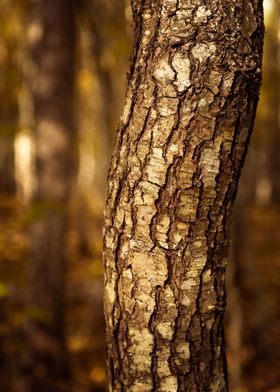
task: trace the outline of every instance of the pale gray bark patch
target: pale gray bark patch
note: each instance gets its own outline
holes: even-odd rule
[[[134,50],[124,109],[118,132],[109,175],[109,185],[104,227],[105,293],[105,309],[110,379],[110,390],[139,392],[154,391],[227,391],[227,384],[223,316],[225,305],[224,278],[229,239],[229,223],[240,171],[245,157],[258,99],[262,50],[263,22],[261,1],[233,1],[225,2],[213,1],[206,5],[199,1],[162,0],[158,2],[148,0],[144,2],[133,1],[135,32]]]

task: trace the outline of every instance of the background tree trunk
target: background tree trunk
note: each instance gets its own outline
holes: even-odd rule
[[[2,76],[0,84],[1,109],[0,116],[0,192],[9,196],[14,195],[16,191],[15,176],[15,150],[14,146],[15,140],[15,136],[18,126],[18,103],[17,91],[19,83],[19,74],[16,66],[17,60],[15,51],[16,43],[15,38],[8,37],[6,46],[2,45],[2,52],[0,64],[0,71]],[[2,29],[5,30],[6,24],[5,17],[8,16],[4,14],[0,20]]]
[[[112,152],[114,137],[114,129],[118,121],[119,112],[121,108],[120,102],[123,98],[124,91],[123,84],[123,68],[127,66],[130,49],[130,42],[126,28],[127,23],[125,15],[125,0],[83,0],[79,3],[81,10],[81,20],[84,32],[87,33],[93,64],[93,68],[96,76],[98,88],[95,108],[100,109],[98,114],[101,120],[98,125],[98,131],[95,137],[95,154],[98,161],[98,169],[94,175],[93,181],[94,185],[94,189],[98,190],[103,200],[106,187],[106,178],[103,173],[108,171],[109,160]]]
[[[106,276],[105,312],[108,331],[107,338],[111,391],[227,391],[227,384],[223,320],[225,304],[224,279],[229,240],[229,225],[240,172],[244,161],[254,119],[260,83],[263,30],[262,1],[232,1],[225,3],[213,1],[206,6],[195,0],[189,5],[176,1],[133,1],[135,37],[132,65],[123,113],[118,133],[109,176],[109,187],[105,221],[104,252]]]
[[[15,136],[18,126],[18,117],[17,92],[19,85],[20,78],[17,68],[17,39],[16,34],[9,27],[11,14],[8,5],[2,2],[0,6],[0,72],[1,76],[0,83],[0,100],[1,104],[0,111],[0,216],[1,232],[7,231],[9,219],[14,219],[14,208],[16,191],[15,172]],[[9,390],[10,382],[8,375],[10,370],[8,362],[9,358],[5,345],[5,335],[0,332],[0,362],[1,364],[0,377],[4,382],[0,382],[2,390]],[[5,251],[8,247],[3,240],[3,236],[1,236],[0,243],[0,273],[1,279],[0,284],[3,288],[3,279],[4,281],[3,265],[9,264],[5,256]],[[3,325],[7,319],[8,310],[7,299],[5,295],[0,295],[0,325]]]
[[[276,45],[270,49],[274,50],[271,60],[273,61],[274,69],[272,73],[274,77],[273,83],[277,85],[277,90],[276,97],[274,97],[274,102],[271,103],[277,106],[277,119],[275,122],[276,126],[273,133],[271,145],[271,169],[270,167],[271,175],[271,180],[272,186],[271,195],[272,201],[275,205],[279,207],[280,199],[280,157],[279,153],[280,137],[280,70],[280,27],[279,23],[280,13],[280,6],[279,1],[275,0],[273,2],[273,30],[275,42]],[[274,60],[275,52],[276,48],[276,61]]]
[[[33,389],[51,391],[57,388],[55,384],[58,378],[62,376],[65,370],[64,349],[64,303],[65,269],[65,239],[67,224],[67,202],[71,194],[74,166],[75,135],[73,113],[75,21],[74,14],[74,0],[52,0],[48,1],[40,0],[31,0],[31,20],[29,28],[29,36],[33,66],[31,80],[34,104],[36,136],[36,174],[37,188],[35,192],[33,208],[34,220],[31,231],[31,259],[30,263],[31,299],[33,322],[30,331],[30,339],[35,378]],[[46,381],[50,380],[50,386]]]

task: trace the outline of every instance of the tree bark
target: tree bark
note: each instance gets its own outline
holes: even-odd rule
[[[9,196],[14,196],[16,192],[15,171],[15,136],[18,126],[18,114],[17,93],[19,82],[19,76],[16,61],[15,49],[16,45],[15,39],[8,36],[6,38],[6,44],[4,47],[3,45],[4,53],[0,62],[0,70],[2,77],[0,84],[1,110],[0,117],[0,192]],[[1,15],[0,23],[5,25],[5,16],[6,18],[5,11],[3,16]]]
[[[276,61],[273,61],[275,67],[273,72],[274,76],[273,83],[277,82],[277,89],[276,98],[274,102],[270,102],[273,108],[276,100],[277,109],[276,110],[277,116],[276,123],[273,127],[273,133],[271,146],[270,171],[271,175],[272,191],[272,201],[274,204],[279,206],[280,198],[280,159],[279,155],[280,137],[280,70],[280,28],[279,24],[280,10],[280,5],[278,1],[274,0],[273,3],[273,26],[274,40],[276,44]]]
[[[16,192],[15,173],[15,156],[14,151],[15,136],[16,128],[10,128],[8,132],[10,133],[5,135],[6,134],[0,136],[0,157],[1,155],[0,162],[0,192],[6,195],[14,196]],[[11,126],[9,125],[5,129],[3,133]]]
[[[31,245],[30,278],[32,313],[34,317],[30,331],[30,340],[35,379],[33,389],[51,391],[56,390],[55,383],[65,372],[64,317],[65,255],[65,240],[67,224],[67,203],[70,197],[74,170],[75,131],[73,113],[74,77],[75,33],[74,0],[31,0],[30,5],[31,20],[28,33],[33,68],[31,78],[31,88],[33,96],[35,120],[36,158],[36,188],[33,207],[34,219],[31,230]]]
[[[239,177],[246,153],[255,115],[260,86],[263,31],[262,2],[258,0],[221,2],[217,0],[205,3],[200,1],[147,0],[132,2],[135,34],[134,48],[125,104],[118,132],[109,175],[109,188],[105,216],[104,253],[106,274],[105,312],[107,327],[108,360],[111,391],[190,391],[227,391],[227,380],[223,319],[225,304],[224,277],[229,248],[229,225]]]

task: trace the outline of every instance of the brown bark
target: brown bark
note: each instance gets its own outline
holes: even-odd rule
[[[279,206],[280,200],[280,158],[279,154],[280,138],[280,70],[280,29],[279,25],[280,11],[280,6],[279,1],[273,0],[273,28],[274,38],[276,45],[276,57],[274,73],[274,79],[272,83],[277,83],[276,103],[277,107],[276,111],[277,115],[276,124],[274,124],[274,129],[271,145],[271,156],[270,160],[271,164],[271,171],[272,193],[272,201],[275,205]],[[273,103],[275,102],[271,102],[272,106],[274,106]],[[272,56],[274,56],[275,52],[274,53]]]
[[[31,78],[31,87],[33,95],[35,118],[36,160],[36,178],[37,186],[34,196],[34,220],[31,231],[31,252],[30,269],[31,303],[33,308],[34,318],[30,332],[30,340],[35,379],[34,390],[56,390],[55,383],[65,370],[64,351],[64,316],[65,256],[65,239],[67,223],[67,202],[70,196],[74,169],[75,130],[73,117],[74,53],[75,35],[74,0],[31,0],[30,5],[31,20],[28,33],[33,67]],[[46,384],[46,380],[50,380],[50,385]]]
[[[0,192],[9,195],[14,195],[16,191],[15,178],[15,156],[14,152],[15,132],[15,128],[10,130],[8,135],[0,135]],[[10,125],[7,126],[10,127]]]
[[[15,174],[15,151],[14,147],[15,139],[15,135],[18,125],[18,116],[17,93],[19,79],[16,65],[15,46],[15,42],[10,42],[7,38],[6,49],[7,53],[3,57],[0,63],[0,70],[2,77],[0,84],[1,110],[0,117],[0,192],[7,195],[14,195],[16,191]]]
[[[127,22],[125,18],[125,9],[126,5],[124,0],[84,0],[79,3],[81,9],[82,21],[82,25],[87,27],[90,38],[90,46],[91,54],[94,65],[94,72],[98,80],[98,100],[100,101],[99,124],[99,133],[97,136],[97,151],[96,151],[99,169],[95,176],[94,181],[95,187],[100,188],[103,198],[106,186],[106,179],[103,173],[108,171],[109,159],[112,152],[114,137],[114,128],[117,123],[117,118],[121,109],[120,102],[120,97],[123,98],[124,88],[119,88],[120,80],[120,70],[127,66],[128,56],[128,51],[127,49],[130,45],[130,40],[126,31]]]
[[[104,124],[104,130],[103,137],[106,148],[110,155],[112,150],[113,128],[114,119],[113,116],[113,109],[115,100],[112,77],[109,69],[102,64],[102,58],[104,49],[106,46],[106,42],[104,42],[104,36],[102,33],[102,23],[107,22],[107,27],[108,29],[108,20],[102,20],[102,12],[100,12],[103,8],[99,2],[95,1],[90,1],[89,9],[93,12],[89,13],[92,16],[90,25],[93,37],[92,50],[95,67],[100,86],[101,100],[102,101]],[[111,6],[113,8],[117,5],[113,3]],[[120,13],[119,17],[123,17],[122,13]],[[111,102],[109,109],[108,107],[108,103]]]
[[[206,4],[199,1],[148,0],[132,2],[134,17],[135,38],[132,62],[125,103],[109,174],[109,186],[105,220],[104,251],[106,275],[105,311],[107,326],[108,359],[111,391],[227,391],[227,383],[223,319],[225,304],[224,278],[229,241],[229,224],[240,171],[244,160],[256,110],[260,84],[263,30],[262,1],[211,1]]]
[[[6,227],[10,224],[16,201],[12,199],[15,195],[16,191],[15,174],[15,150],[14,146],[16,133],[18,125],[18,116],[17,93],[19,82],[19,77],[16,58],[16,41],[15,36],[11,33],[7,27],[7,22],[9,14],[9,7],[1,2],[0,9],[0,27],[1,31],[0,44],[0,72],[1,76],[0,83],[0,100],[1,104],[0,111],[0,214],[2,227]],[[4,381],[2,388],[7,391],[10,387],[10,377],[8,376],[10,372],[9,365],[9,354],[5,346],[6,335],[1,334],[0,339],[0,361],[1,365],[0,376]],[[6,296],[2,296],[0,300],[0,318],[2,325],[8,322],[8,315],[7,308],[8,302]],[[0,259],[2,274],[4,264],[7,264],[5,253],[1,252]],[[2,238],[2,247],[4,246]]]

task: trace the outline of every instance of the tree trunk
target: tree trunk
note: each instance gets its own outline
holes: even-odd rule
[[[273,28],[274,38],[276,45],[276,58],[274,72],[274,78],[273,83],[278,82],[277,85],[276,101],[277,107],[276,111],[277,115],[276,123],[273,128],[273,134],[271,146],[271,156],[270,160],[271,164],[270,173],[271,171],[272,195],[272,202],[279,206],[280,200],[280,158],[279,154],[280,138],[280,28],[279,24],[280,12],[280,6],[279,1],[273,0]],[[273,105],[275,102],[270,103]]]
[[[123,97],[124,89],[119,89],[120,77],[120,69],[124,63],[127,67],[128,51],[127,49],[130,45],[130,40],[126,31],[127,22],[125,16],[125,10],[126,6],[124,0],[84,0],[79,3],[81,8],[82,20],[83,26],[87,27],[90,38],[90,46],[91,54],[94,65],[94,72],[98,80],[98,99],[100,107],[98,115],[99,119],[99,126],[97,138],[96,157],[98,164],[98,170],[93,181],[103,198],[106,187],[106,178],[103,173],[108,171],[109,161],[112,152],[114,137],[114,126],[117,122],[117,118],[120,110],[120,96]]]
[[[243,164],[254,120],[260,85],[263,32],[262,1],[212,1],[202,6],[200,1],[185,2],[169,0],[133,1],[135,38],[131,72],[128,82],[125,104],[109,173],[109,187],[105,220],[104,252],[106,273],[105,310],[107,326],[108,359],[111,391],[227,391],[227,382],[223,320],[225,305],[224,277],[229,245],[229,225],[240,172]]]
[[[15,136],[18,126],[18,114],[17,93],[19,81],[18,68],[17,70],[16,61],[15,48],[16,44],[13,40],[6,37],[6,43],[2,48],[4,55],[0,62],[0,71],[2,76],[0,84],[1,109],[0,118],[0,192],[9,196],[15,195],[16,191],[15,174]],[[3,19],[8,16],[4,14],[1,18],[0,23],[4,24]]]
[[[0,192],[7,195],[15,195],[16,190],[15,181],[15,156],[14,152],[15,132],[15,128],[13,129],[10,128],[10,134],[6,135],[1,134],[0,137]],[[10,127],[10,125],[7,126]]]
[[[34,220],[32,224],[30,276],[32,314],[34,318],[30,332],[30,340],[34,369],[35,383],[34,390],[55,390],[55,382],[63,373],[65,369],[64,352],[64,322],[63,318],[64,308],[65,250],[65,239],[67,223],[67,202],[70,196],[73,177],[75,137],[73,113],[74,63],[75,24],[74,15],[74,0],[31,0],[31,21],[28,32],[29,36],[33,66],[31,80],[35,114],[36,160],[36,174],[37,188],[35,192],[33,209],[34,215]],[[50,385],[46,384],[46,380],[52,381]]]

